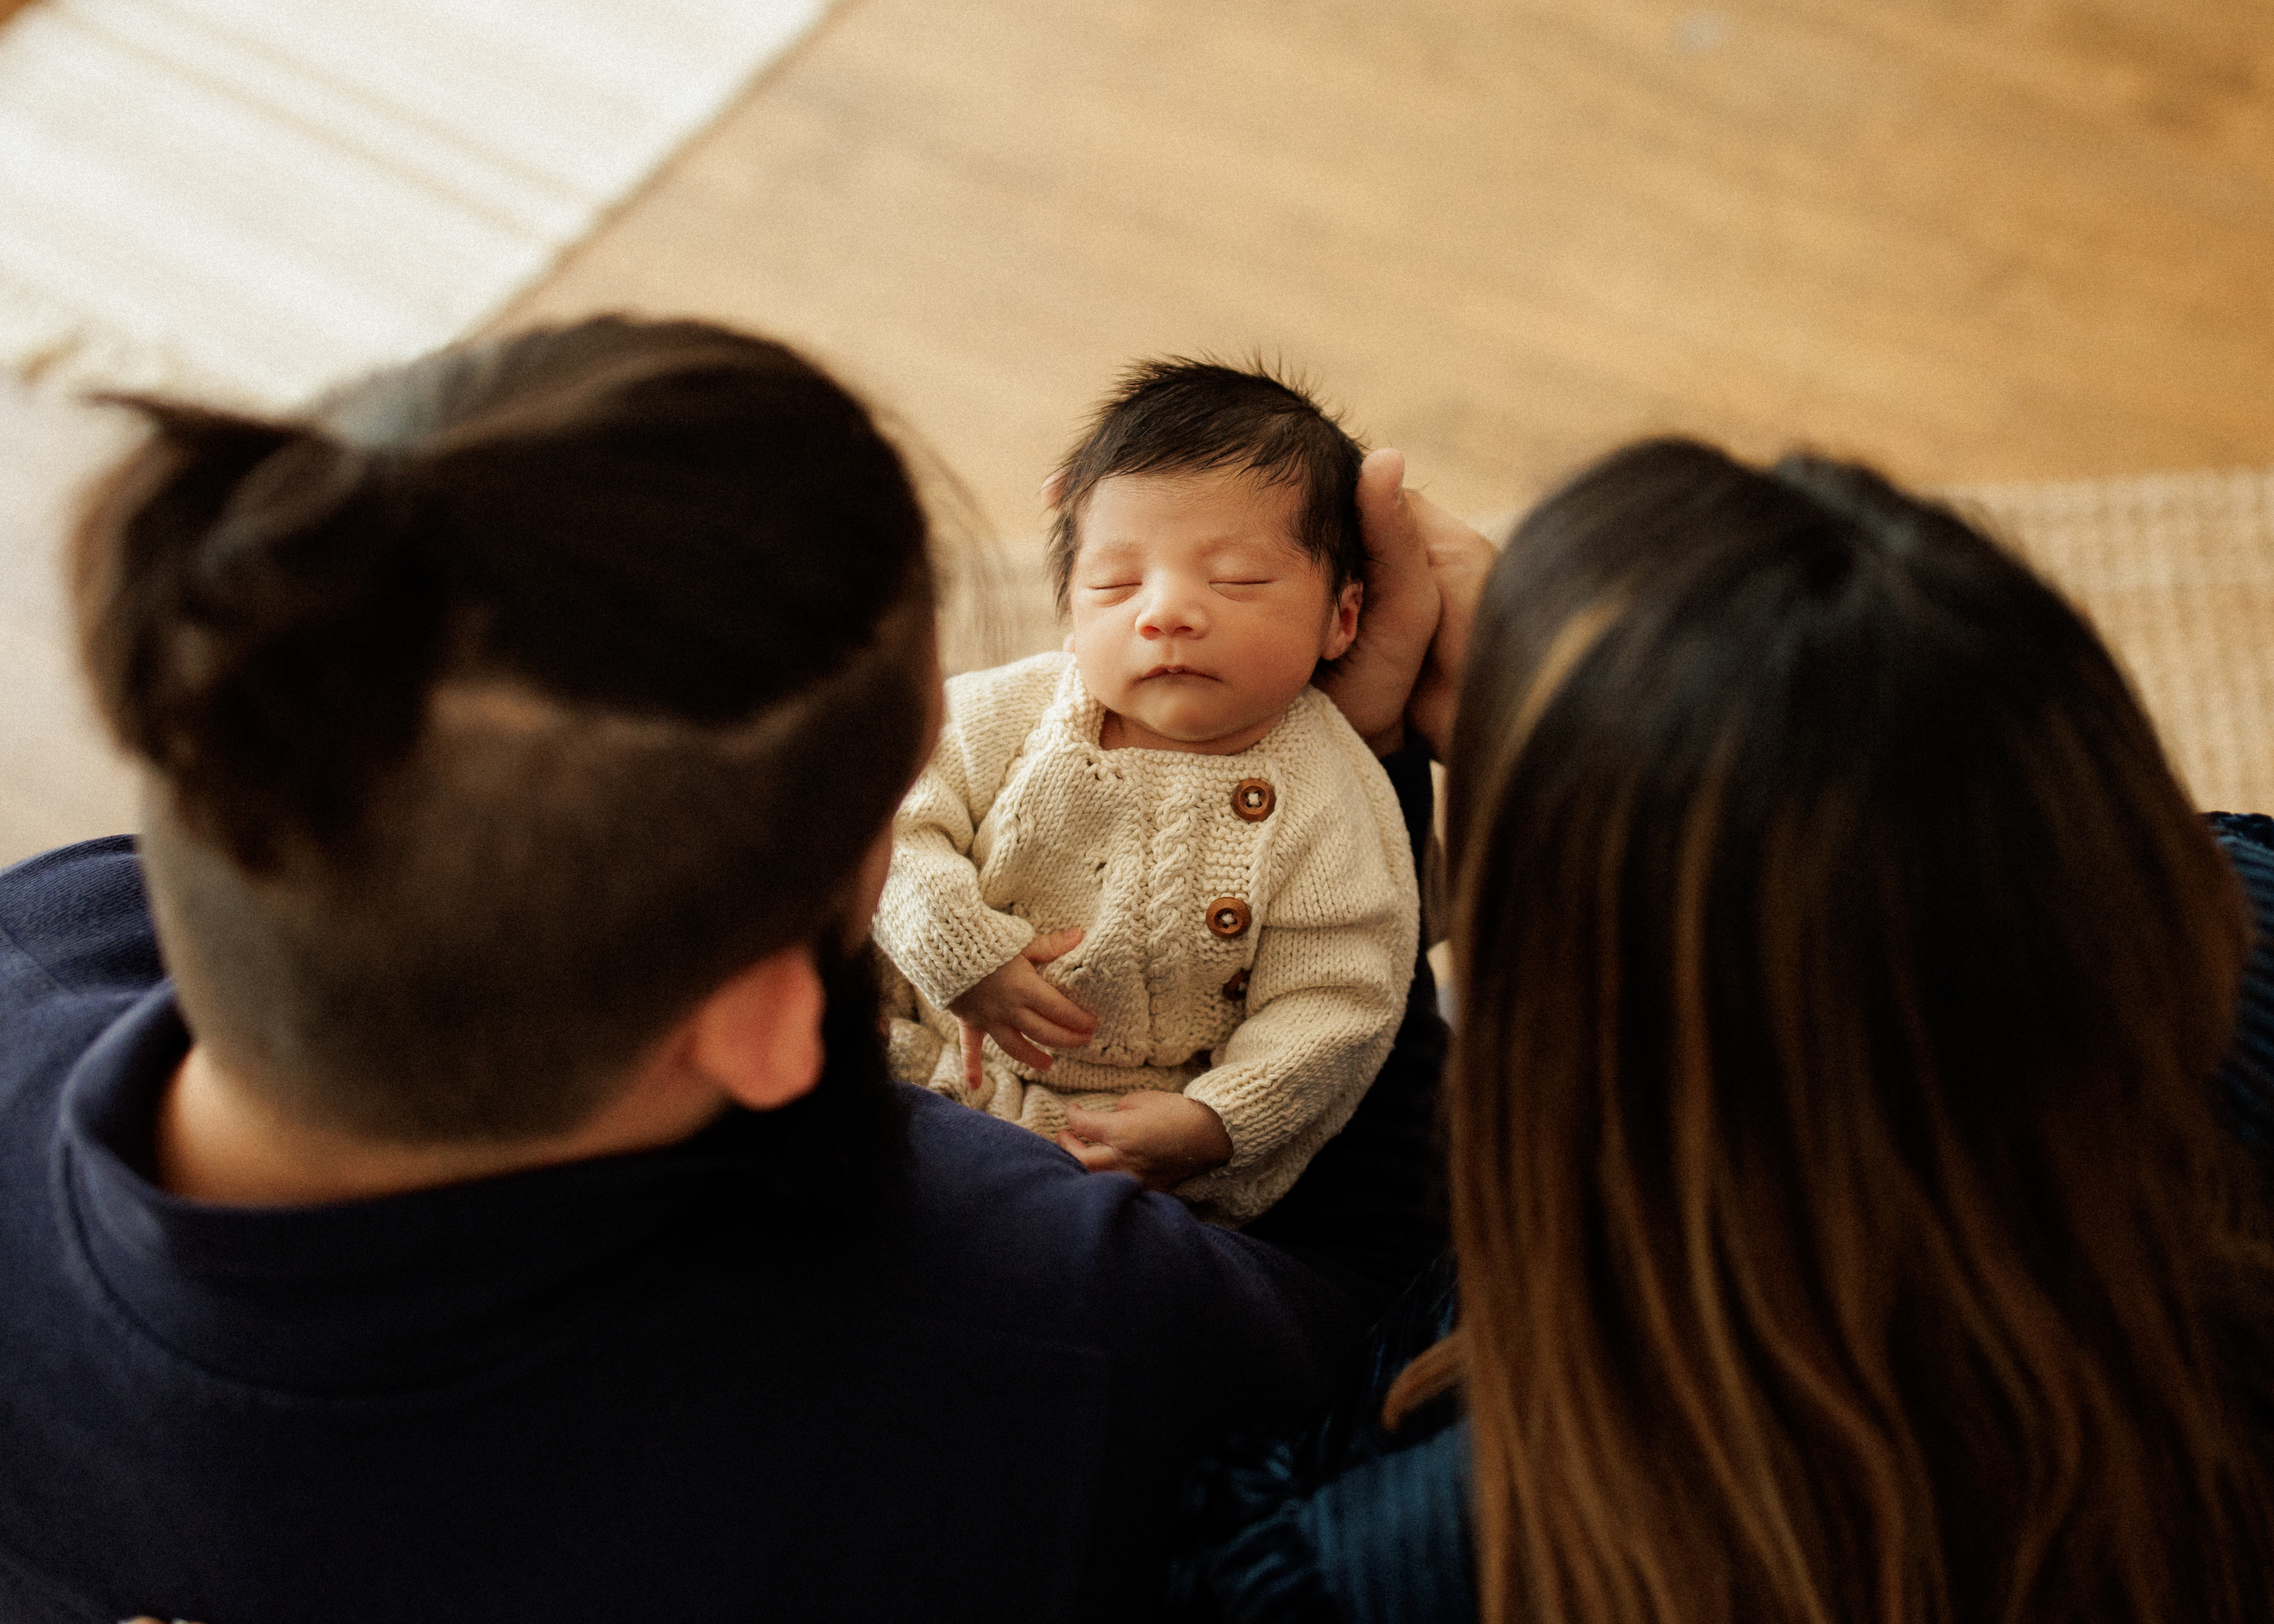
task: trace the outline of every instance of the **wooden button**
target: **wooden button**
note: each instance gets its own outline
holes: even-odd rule
[[[1250,977],[1249,969],[1243,968],[1235,972],[1224,985],[1222,990],[1224,996],[1230,1000],[1236,1001],[1243,1000],[1246,993]]]
[[[1222,939],[1236,938],[1245,934],[1251,923],[1251,913],[1247,904],[1237,898],[1226,896],[1216,898],[1207,906],[1206,922],[1212,934]]]
[[[1231,798],[1232,809],[1237,816],[1247,822],[1261,822],[1270,815],[1276,803],[1276,791],[1268,781],[1254,778],[1242,779],[1234,788]]]

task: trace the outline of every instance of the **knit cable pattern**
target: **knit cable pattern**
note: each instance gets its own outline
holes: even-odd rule
[[[1237,1224],[1269,1207],[1354,1109],[1393,1041],[1413,961],[1419,915],[1409,841],[1387,775],[1325,696],[1307,689],[1265,740],[1234,756],[1098,748],[1103,712],[1083,687],[1070,656],[1051,654],[951,681],[948,720],[935,759],[903,804],[876,940],[906,979],[887,999],[895,1073],[1049,1135],[1063,1125],[1068,1104],[1103,1107],[1134,1088],[1186,1092],[1219,1112],[1235,1147],[1233,1161],[1178,1190],[1208,1218]],[[986,1045],[983,1088],[966,1091],[949,1002],[1043,931],[1083,926],[1082,943],[1043,972],[1101,1021],[1094,1041],[1039,1073]],[[1207,906],[1220,896],[1244,903],[1252,923],[1230,937],[1209,930]],[[1239,816],[1233,794],[1249,778],[1272,786],[1275,809],[1258,822]]]

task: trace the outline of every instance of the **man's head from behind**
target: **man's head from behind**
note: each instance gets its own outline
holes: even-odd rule
[[[452,351],[355,386],[297,423],[273,424],[145,403],[156,432],[105,489],[78,538],[75,583],[85,654],[106,719],[149,770],[147,868],[162,940],[192,1030],[233,1072],[300,1118],[401,1143],[535,1138],[574,1128],[676,1020],[747,966],[798,944],[841,940],[862,866],[924,748],[933,672],[923,520],[899,459],[856,401],[782,346],[702,326],[599,320]]]

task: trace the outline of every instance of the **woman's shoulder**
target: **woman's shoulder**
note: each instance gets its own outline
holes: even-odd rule
[[[43,986],[75,993],[127,989],[138,995],[163,975],[148,914],[136,844],[132,837],[117,836],[58,848],[0,870],[0,951],[37,967],[33,978]]]
[[[1457,1422],[1389,1453],[1362,1460],[1320,1483],[1294,1490],[1279,1462],[1253,1462],[1239,1472],[1216,1466],[1204,1485],[1187,1492],[1186,1524],[1202,1527],[1204,1542],[1180,1553],[1171,1583],[1174,1615],[1236,1624],[1292,1624],[1299,1620],[1332,1620],[1343,1624],[1466,1624],[1477,1616],[1469,1522],[1469,1440],[1466,1422]]]
[[[2274,1157],[2274,817],[2258,814],[2211,813],[2206,818],[2235,868],[2254,913],[2254,941],[2238,999],[2236,1034],[2218,1075],[2219,1094],[2238,1136],[2260,1158]]]
[[[1188,1483],[1181,1507],[1183,1530],[1173,1590],[1180,1615],[1235,1624],[1296,1620],[1465,1621],[1476,1615],[1467,1508],[1470,1482],[1468,1426],[1454,1397],[1437,1398],[1409,1413],[1394,1431],[1382,1425],[1382,1407],[1390,1386],[1412,1358],[1451,1330],[1456,1307],[1453,1272],[1448,1260],[1425,1274],[1376,1327],[1361,1372],[1327,1409],[1297,1429],[1238,1433],[1203,1462]]]

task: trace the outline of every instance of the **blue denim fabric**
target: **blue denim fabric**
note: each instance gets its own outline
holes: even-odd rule
[[[1257,1624],[1327,1620],[1388,1624],[1473,1619],[1475,1604],[1469,1521],[1469,1434],[1465,1420],[1449,1395],[1416,1410],[1394,1435],[1380,1425],[1381,1406],[1390,1385],[1412,1358],[1450,1330],[1456,1315],[1455,1277],[1449,1256],[1417,1281],[1374,1330],[1365,1369],[1335,1403],[1295,1432],[1250,1431],[1231,1438],[1188,1484],[1181,1511],[1189,1542],[1172,1578],[1172,1614],[1182,1619]]]
[[[2256,937],[2241,988],[2235,1041],[2219,1074],[2219,1093],[2238,1137],[2264,1161],[2274,1161],[2274,816],[2216,813],[2208,819],[2240,876],[2255,916]]]

